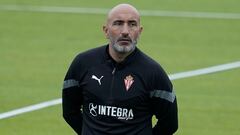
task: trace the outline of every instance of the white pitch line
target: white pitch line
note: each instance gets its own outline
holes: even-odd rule
[[[169,77],[172,81],[173,80],[184,78],[188,78],[189,77],[201,75],[208,74],[216,72],[228,70],[236,68],[239,68],[240,66],[240,61],[235,61],[237,62],[234,62],[226,64],[219,65],[206,68],[201,69],[193,70],[190,71],[177,73],[169,75]]]
[[[236,61],[231,63],[214,66],[206,68],[195,70],[184,72],[182,72],[174,74],[170,74],[169,77],[172,81],[173,80],[195,76],[207,74],[223,71],[232,69],[240,67],[240,61]],[[37,110],[51,106],[57,105],[62,103],[62,99],[60,98],[58,99],[57,99],[40,103],[38,104],[32,105],[25,107],[13,110],[8,112],[2,113],[0,115],[0,119],[4,119],[7,118],[21,114],[28,112],[34,111]]]
[[[62,103],[62,99],[60,98],[58,99],[57,99],[49,101],[43,102],[38,104],[32,105],[25,107],[13,110],[8,112],[2,113],[0,115],[0,119],[8,118],[14,116],[24,113],[33,111],[37,110],[51,106],[57,105]]]
[[[58,13],[71,13],[90,14],[102,14],[106,15],[107,13],[110,9],[100,8],[91,8],[71,7],[67,7],[47,6],[40,6],[22,5],[0,5],[0,10],[7,11],[19,11],[38,12]],[[142,16],[148,16],[167,17],[178,17],[197,18],[203,18],[222,19],[240,19],[240,13],[229,13],[209,12],[200,12],[180,11],[172,11],[154,10],[141,10],[139,11]]]

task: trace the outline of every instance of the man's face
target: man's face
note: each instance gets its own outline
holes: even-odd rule
[[[121,53],[128,53],[133,51],[134,50],[137,43],[138,38],[142,30],[142,27],[140,27],[139,15],[134,12],[128,11],[130,12],[126,12],[116,11],[108,18],[108,21],[106,26],[104,26],[104,30],[107,38],[109,39],[110,43],[110,45],[116,52]]]

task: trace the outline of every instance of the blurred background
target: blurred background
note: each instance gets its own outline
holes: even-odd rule
[[[169,75],[181,72],[204,68],[222,64],[240,61],[240,1],[236,0],[203,0],[199,1],[193,0],[147,0],[117,1],[103,0],[99,1],[75,0],[0,0],[0,115],[5,112],[31,105],[47,101],[61,98],[61,90],[64,77],[69,65],[74,57],[79,53],[94,47],[100,46],[107,43],[101,28],[105,22],[106,16],[106,12],[115,5],[121,3],[128,3],[134,5],[142,14],[141,22],[144,28],[138,46],[142,50],[162,65]],[[175,135],[240,135],[239,120],[240,108],[239,104],[240,88],[240,68],[230,70],[187,78],[173,80],[174,87],[178,98],[179,112],[179,129]],[[59,104],[34,111],[7,118],[0,119],[0,135],[75,135],[73,131],[62,118],[61,104]]]

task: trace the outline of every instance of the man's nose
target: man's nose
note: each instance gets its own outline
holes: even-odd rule
[[[123,37],[127,37],[129,34],[129,28],[127,24],[125,24],[124,23],[123,28],[121,33]]]

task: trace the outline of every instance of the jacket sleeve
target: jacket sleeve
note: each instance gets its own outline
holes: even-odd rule
[[[79,63],[76,57],[75,60],[74,60],[69,68],[64,80],[63,88],[62,93],[62,102],[63,116],[65,120],[73,129],[77,134],[81,134],[82,128],[82,112],[81,108],[82,104],[82,94],[81,89],[79,86],[79,82],[81,74],[79,68]]]
[[[153,112],[157,119],[157,123],[153,129],[153,135],[173,135],[173,134],[178,128],[178,117],[177,102],[175,94],[173,90],[173,88],[172,84],[167,75],[161,67],[160,67],[158,71],[154,74],[152,91],[150,92],[151,104]]]

